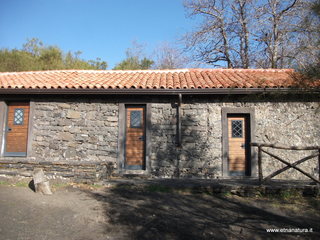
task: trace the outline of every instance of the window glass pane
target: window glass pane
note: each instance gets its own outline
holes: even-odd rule
[[[142,125],[142,112],[140,111],[131,111],[130,116],[130,127],[133,128],[140,128]]]
[[[242,138],[243,136],[243,121],[241,120],[232,120],[232,137],[237,138]]]
[[[24,109],[18,108],[17,107],[14,111],[14,125],[23,125],[24,113]]]

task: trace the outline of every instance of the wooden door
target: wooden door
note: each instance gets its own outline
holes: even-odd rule
[[[145,106],[128,106],[126,109],[126,129],[125,152],[125,168],[131,170],[141,170],[145,169]]]
[[[6,129],[5,150],[4,156],[26,156],[27,150],[28,131],[29,115],[29,103],[25,102],[13,102],[8,104],[7,119]]]
[[[249,154],[249,133],[248,135],[249,127],[249,119],[245,116],[228,116],[228,143],[229,147],[228,152],[228,159],[229,175],[249,175],[248,163],[249,159],[248,160]]]

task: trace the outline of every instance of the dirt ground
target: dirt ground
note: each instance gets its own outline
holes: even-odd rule
[[[184,192],[169,192],[164,189],[152,187],[141,189],[132,188],[127,186],[117,187],[105,187],[91,190],[87,188],[61,187],[55,190],[53,196],[46,196],[32,192],[29,188],[0,185],[0,240],[42,240],[75,239],[79,240],[120,239],[259,239],[320,239],[320,200],[313,198],[285,201],[275,199],[253,198],[245,198],[228,195],[217,195],[195,194]],[[267,233],[266,228],[307,229],[312,228],[313,233]]]

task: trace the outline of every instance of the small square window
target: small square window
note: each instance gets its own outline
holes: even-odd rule
[[[241,120],[232,120],[232,137],[235,138],[242,138],[243,136],[243,121]]]
[[[14,125],[23,125],[24,119],[24,109],[20,108],[16,108],[15,110],[14,108]]]
[[[142,126],[142,112],[140,111],[131,111],[130,116],[130,127],[133,128],[141,128]]]

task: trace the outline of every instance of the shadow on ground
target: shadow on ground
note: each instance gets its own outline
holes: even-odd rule
[[[171,192],[164,188],[155,187],[151,185],[140,189],[128,186],[121,186],[105,190],[99,193],[87,193],[103,204],[104,213],[107,220],[105,228],[105,234],[115,239],[230,239],[280,239],[302,239],[319,239],[320,235],[319,233],[320,225],[318,220],[314,215],[303,216],[303,209],[300,210],[301,216],[295,212],[290,214],[256,205],[246,201],[221,195],[216,195],[192,194]],[[313,228],[314,233],[280,233],[267,233],[265,228]]]

